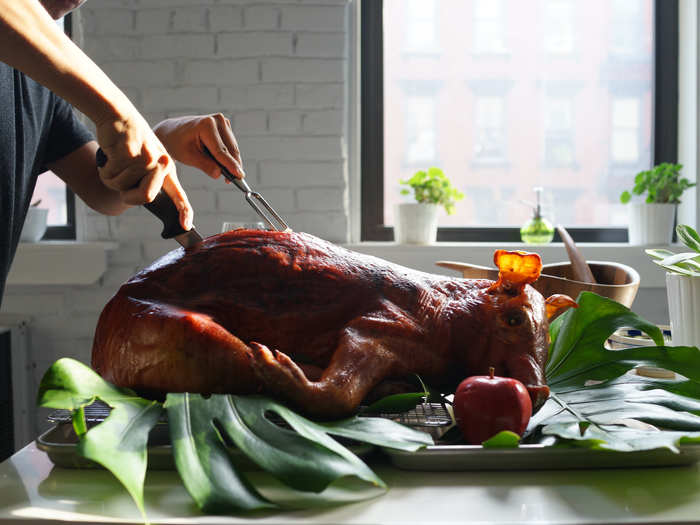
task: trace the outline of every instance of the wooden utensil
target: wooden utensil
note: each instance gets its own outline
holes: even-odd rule
[[[553,294],[565,294],[576,299],[581,291],[589,291],[612,299],[626,306],[631,307],[640,284],[640,277],[637,271],[630,267],[616,262],[591,261],[587,263],[596,277],[597,283],[586,283],[578,280],[574,280],[572,263],[567,262],[551,263],[543,265],[541,277],[532,286],[540,292],[543,296],[547,297]],[[452,261],[437,261],[438,266],[455,270],[461,273],[464,278],[473,279],[488,279],[494,281],[498,278],[498,269],[468,263]]]
[[[588,283],[596,283],[596,280],[588,264],[571,237],[563,226],[559,225],[556,225],[556,229],[560,236],[566,248],[571,263],[574,281],[575,280]]]

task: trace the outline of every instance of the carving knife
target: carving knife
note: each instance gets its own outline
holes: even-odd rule
[[[162,189],[153,201],[142,205],[162,221],[164,227],[161,233],[161,237],[165,239],[174,239],[182,246],[186,249],[195,246],[200,243],[203,239],[193,226],[191,230],[187,231],[181,227],[179,219],[179,213],[175,205],[169,195],[167,195]],[[100,147],[96,153],[97,166],[102,167],[107,163],[107,157]]]

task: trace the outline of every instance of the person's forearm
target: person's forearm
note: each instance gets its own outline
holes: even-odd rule
[[[127,97],[117,88],[93,61],[87,56],[62,32],[37,0],[0,0],[0,60],[28,75],[66,100],[97,124],[108,119],[119,120],[121,114],[130,112],[131,104]]]

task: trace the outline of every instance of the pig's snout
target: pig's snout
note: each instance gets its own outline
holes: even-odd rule
[[[530,396],[534,412],[548,399],[550,392],[549,388],[546,384],[543,371],[536,358],[531,355],[524,354],[506,361],[504,368],[507,376],[517,379],[524,384]]]
[[[533,413],[539,408],[543,405],[548,398],[550,393],[549,387],[545,385],[526,385],[526,388],[530,396],[532,404],[533,409]]]

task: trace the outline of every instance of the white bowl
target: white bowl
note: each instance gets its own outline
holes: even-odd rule
[[[48,209],[44,208],[30,207],[27,214],[20,238],[20,242],[38,242],[46,232],[47,226]]]

